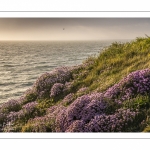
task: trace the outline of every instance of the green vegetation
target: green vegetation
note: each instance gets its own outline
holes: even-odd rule
[[[103,50],[103,51],[97,58],[93,58],[93,59],[94,63],[90,66],[87,66],[86,71],[86,75],[84,68],[80,73],[80,75],[78,80],[75,79],[75,89],[79,87],[85,86],[89,87],[89,91],[95,91],[93,90],[103,91],[107,89],[109,87],[120,81],[123,77],[127,76],[130,73],[134,71],[143,69],[150,68],[150,38],[138,38],[134,41],[133,41],[125,43],[116,43],[118,42],[112,43],[112,45],[111,46]],[[92,58],[89,58],[90,61]]]
[[[65,70],[61,75],[63,74],[63,76],[59,77],[56,75],[50,75],[54,80],[49,80],[50,78],[48,74],[46,74],[37,81],[36,85],[38,86],[34,85],[32,90],[28,91],[25,96],[21,103],[16,103],[11,105],[7,104],[9,106],[2,106],[0,111],[0,121],[6,124],[6,120],[12,111],[14,116],[13,125],[14,132],[54,132],[55,130],[59,131],[54,127],[56,114],[58,113],[56,108],[51,114],[49,118],[48,110],[55,106],[62,110],[66,108],[72,104],[76,99],[77,101],[79,97],[93,93],[102,93],[114,86],[116,91],[118,85],[119,92],[115,94],[115,97],[108,98],[104,98],[105,103],[109,106],[105,110],[105,114],[110,115],[110,116],[120,109],[129,109],[132,111],[138,111],[137,115],[134,115],[128,111],[127,111],[131,117],[131,121],[134,117],[135,122],[129,121],[122,127],[123,131],[130,132],[150,132],[150,89],[149,91],[150,85],[146,86],[146,90],[142,91],[138,91],[138,86],[140,85],[135,86],[138,79],[135,81],[133,77],[129,78],[126,83],[123,79],[133,72],[146,69],[150,69],[150,37],[144,37],[142,38],[136,38],[136,40],[125,43],[120,43],[114,42],[108,47],[103,49],[99,56],[95,57],[91,57],[86,60],[79,66],[72,69],[69,73]],[[144,83],[148,83],[147,78],[149,76],[149,72],[143,74],[139,77],[139,81],[142,77],[146,78],[142,84],[145,87]],[[130,88],[133,91],[129,91],[130,97],[123,97],[126,91],[125,90]],[[10,131],[6,126],[2,131]],[[119,127],[115,127],[114,131],[119,131]],[[117,101],[125,99],[121,104]],[[74,130],[69,130],[67,127],[67,131],[72,131]],[[6,113],[3,116],[1,113]],[[45,89],[42,88],[45,86]],[[57,77],[58,79],[54,79]],[[113,85],[117,85],[116,87]]]

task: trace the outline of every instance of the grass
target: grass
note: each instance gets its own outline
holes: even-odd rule
[[[46,98],[40,99],[36,99],[38,96],[33,93],[29,93],[26,97],[24,104],[37,100],[38,104],[36,108],[37,116],[45,115],[46,111],[50,106],[59,104],[66,95],[70,93],[74,93],[74,99],[82,95],[96,91],[98,92],[102,92],[120,81],[124,77],[130,73],[134,71],[143,69],[150,68],[150,37],[142,37],[126,43],[120,43],[114,42],[108,47],[103,49],[101,53],[96,57],[90,57],[82,63],[84,67],[77,69],[72,72],[72,76],[70,80],[72,83],[72,85],[68,92],[64,93],[60,96],[60,95],[54,99]],[[123,106],[126,108],[134,108],[134,109],[138,108],[142,110],[144,118],[148,118],[149,118],[150,114],[149,112],[150,108],[150,95],[146,96],[138,96],[132,101],[126,101]],[[16,131],[30,131],[33,125],[28,119],[36,117],[31,115],[30,117],[19,120],[16,121]],[[147,119],[143,126],[143,132],[150,132],[150,123],[149,119]],[[88,87],[85,92],[78,93],[78,90],[84,87]],[[110,109],[116,109],[113,103],[110,105]],[[66,107],[69,105],[67,103]],[[29,122],[28,124],[25,123]]]
[[[76,88],[80,87],[85,86],[89,87],[89,91],[93,91],[95,90],[101,92],[105,90],[109,87],[113,85],[133,71],[139,70],[147,68],[150,68],[150,38],[138,38],[134,41],[133,41],[125,43],[112,43],[112,45],[106,49],[103,50],[98,57],[93,59],[94,63],[91,68],[91,66],[87,67],[88,72],[85,77],[85,75],[81,75],[79,78],[79,82],[78,80],[77,82],[75,78],[75,84]],[[84,69],[80,71],[84,72]]]

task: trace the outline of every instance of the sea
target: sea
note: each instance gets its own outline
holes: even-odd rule
[[[31,88],[34,83],[39,76],[46,72],[50,72],[55,68],[65,66],[72,66],[81,64],[84,60],[91,56],[97,56],[101,52],[103,48],[109,46],[113,42],[117,42],[117,40],[105,40],[101,41],[0,41],[0,103],[6,102],[11,99],[16,99],[22,95],[27,89]],[[128,40],[122,40],[121,42],[125,42]]]

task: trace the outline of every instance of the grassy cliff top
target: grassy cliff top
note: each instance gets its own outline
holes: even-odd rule
[[[145,132],[150,130],[150,122],[149,118],[150,114],[150,37],[145,37],[143,38],[137,38],[131,42],[121,43],[114,42],[110,46],[103,49],[99,56],[95,57],[91,57],[84,61],[81,65],[70,67],[57,68],[50,72],[44,74],[38,78],[34,84],[23,96],[16,100],[11,100],[5,103],[0,106],[0,115],[1,131],[6,132],[83,132]]]
[[[108,48],[104,49],[102,53],[96,58],[93,58],[94,64],[93,62],[92,66],[88,66],[86,71],[88,72],[86,76],[82,78],[84,79],[80,81],[80,84],[86,85],[86,86],[90,87],[90,90],[94,90],[97,89],[98,91],[102,91],[107,89],[109,87],[118,82],[124,77],[128,75],[130,73],[137,70],[145,69],[150,67],[150,38],[138,38],[135,40],[130,42],[124,43],[112,43]]]

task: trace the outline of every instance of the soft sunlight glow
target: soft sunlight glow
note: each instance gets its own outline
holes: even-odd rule
[[[141,36],[145,36],[145,34],[150,35],[150,31],[149,29],[150,23],[150,19],[148,18],[1,18],[0,21],[0,40],[53,40],[88,40],[95,40],[118,39],[132,39]]]

